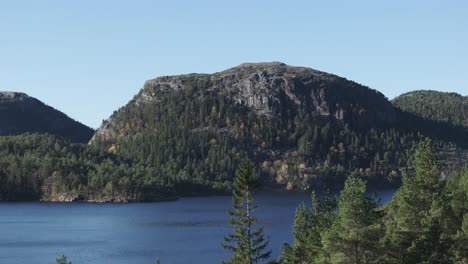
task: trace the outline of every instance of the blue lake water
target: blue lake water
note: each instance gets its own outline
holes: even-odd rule
[[[227,224],[227,211],[230,207],[231,198],[227,196],[202,197],[185,198],[172,202],[116,204],[60,203],[0,203],[0,264],[22,264],[26,263],[53,264],[56,257],[65,254],[73,264],[103,264],[144,263],[153,264],[158,257],[163,264],[172,263],[219,263],[230,255],[219,246],[225,234],[232,230]],[[273,251],[273,257],[277,257],[281,245],[292,240],[291,229],[295,209],[302,200],[310,204],[310,196],[306,194],[293,194],[263,193],[256,195],[256,201],[259,207],[255,213],[260,225],[265,226],[265,234],[270,240],[270,247]],[[379,192],[379,196],[384,203],[392,198],[393,191]]]

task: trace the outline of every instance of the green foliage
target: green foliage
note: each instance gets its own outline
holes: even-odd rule
[[[439,179],[441,175],[440,166],[433,152],[430,138],[426,140],[420,144],[416,150],[414,165],[414,176],[404,176],[402,188],[395,195],[389,209],[389,216],[394,220],[390,222],[387,234],[393,246],[397,247],[391,251],[394,256],[399,262],[408,263],[421,263],[428,260],[433,250],[439,245],[427,245],[435,240],[428,240],[432,234],[434,228],[438,228],[438,220],[431,215],[431,210],[442,198],[442,185]]]
[[[173,196],[173,189],[169,183],[160,177],[154,177],[152,170],[124,160],[113,155],[86,145],[74,144],[62,138],[50,135],[25,134],[20,136],[0,137],[0,200],[39,200],[53,201],[86,200],[106,201],[153,200],[163,199]]]
[[[427,139],[419,144],[414,156],[414,167],[410,175],[405,175],[402,186],[388,205],[378,208],[374,199],[366,195],[366,184],[359,176],[353,175],[348,178],[338,200],[338,210],[330,210],[325,214],[314,215],[315,205],[310,212],[302,203],[297,210],[293,229],[294,241],[292,245],[284,244],[278,263],[389,263],[401,264],[424,263],[468,263],[468,257],[468,220],[468,168],[448,176],[446,180],[441,178],[440,165],[433,151],[432,141]],[[312,228],[315,221],[325,223],[318,229]],[[322,204],[313,198],[313,204]]]
[[[105,150],[110,150],[126,158],[139,162],[145,166],[154,168],[159,177],[168,177],[175,186],[179,194],[226,192],[230,190],[232,178],[241,158],[245,156],[245,152],[233,139],[218,133],[218,125],[226,122],[224,114],[229,111],[229,116],[239,115],[232,109],[224,109],[225,98],[211,93],[206,95],[206,100],[193,100],[202,95],[201,87],[205,86],[209,79],[203,76],[195,78],[189,78],[184,82],[192,88],[171,93],[157,90],[159,104],[139,104],[120,109],[113,117],[113,122],[119,123],[118,140],[114,142],[97,137],[93,144]],[[243,133],[239,131],[239,137]],[[152,93],[157,91],[147,91]]]
[[[468,263],[468,166],[466,168],[449,176],[447,182],[444,195],[446,210],[442,211],[443,215],[441,216],[443,220],[442,225],[445,231],[442,238],[451,240],[452,243],[449,250],[452,260],[456,263]]]
[[[453,93],[449,93],[433,91],[423,91],[415,91],[401,95],[393,100],[394,105],[407,112],[415,114],[424,118],[442,122],[447,122],[456,125],[468,127],[468,97]]]
[[[294,238],[293,245],[285,244],[283,246],[282,253],[278,261],[280,263],[319,263],[324,254],[322,241],[322,237],[326,231],[330,228],[334,218],[334,213],[336,209],[336,200],[325,195],[319,200],[314,191],[312,194],[312,205],[310,209],[302,202],[296,210],[296,212],[293,227],[293,236]]]
[[[254,167],[251,162],[247,160],[243,160],[238,169],[234,181],[233,196],[232,200],[233,210],[229,212],[229,224],[235,227],[234,232],[225,237],[225,243],[222,245],[224,249],[232,251],[234,255],[225,263],[240,264],[249,264],[256,263],[269,258],[271,251],[267,251],[268,241],[264,238],[263,231],[263,227],[255,228],[257,220],[252,214],[256,208],[252,194],[258,183],[258,181],[255,177]]]
[[[353,174],[346,180],[344,188],[338,200],[338,208],[335,219],[331,227],[326,233],[323,238],[324,248],[330,263],[380,263],[380,254],[381,250],[379,242],[383,236],[384,232],[383,224],[381,220],[381,213],[378,211],[376,202],[373,198],[366,195],[366,185],[364,181]]]
[[[307,261],[311,260],[315,252],[312,246],[313,242],[316,238],[312,232],[313,231],[311,226],[312,224],[311,212],[304,203],[301,203],[296,210],[294,222],[293,227],[293,232],[294,242],[292,246],[287,243],[283,245],[283,252],[279,259],[279,263],[299,263],[303,261]]]

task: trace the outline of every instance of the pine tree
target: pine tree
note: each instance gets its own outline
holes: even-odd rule
[[[255,177],[253,164],[247,160],[243,160],[237,169],[236,176],[234,180],[233,191],[233,196],[232,200],[233,210],[229,212],[229,224],[235,227],[234,232],[226,236],[222,245],[224,249],[232,251],[234,255],[225,263],[240,264],[249,264],[258,263],[270,257],[271,251],[267,250],[268,241],[263,234],[263,227],[255,228],[257,220],[252,214],[256,207],[252,193],[258,185],[258,181]]]
[[[439,238],[434,232],[441,232],[440,226],[440,222],[431,211],[434,212],[438,203],[442,202],[441,190],[442,186],[439,179],[441,172],[440,165],[432,149],[432,142],[428,137],[425,141],[421,142],[415,152],[414,164],[414,176],[403,175],[403,185],[395,195],[389,207],[388,218],[391,219],[387,224],[387,243],[389,251],[387,254],[388,261],[395,263],[422,263],[428,260],[433,253],[440,245],[438,242]]]
[[[383,225],[381,221],[381,213],[378,211],[376,202],[373,198],[366,195],[366,183],[357,176],[353,175],[346,180],[344,188],[338,200],[338,211],[334,222],[330,229],[324,236],[324,248],[329,258],[325,263],[352,263],[356,264],[375,263],[379,263],[380,251],[379,242],[383,236]]]
[[[468,263],[468,167],[464,168],[466,169],[450,174],[445,187],[443,200],[445,206],[443,211],[438,213],[442,216],[443,221],[444,236],[449,238],[451,243],[448,255],[454,263]]]
[[[296,209],[294,221],[292,230],[294,239],[292,246],[287,243],[283,245],[282,255],[279,259],[279,263],[301,263],[305,262],[310,259],[309,255],[311,251],[309,247],[313,239],[311,231],[312,231],[311,224],[312,226],[311,212],[305,203],[301,203],[297,209]]]
[[[296,210],[293,228],[293,234],[294,240],[292,246],[286,243],[283,246],[281,255],[279,258],[279,263],[309,263],[320,263],[321,255],[323,255],[322,234],[329,229],[333,221],[334,213],[336,206],[335,200],[324,195],[320,200],[318,198],[314,191],[311,196],[313,205],[309,208],[302,202]]]

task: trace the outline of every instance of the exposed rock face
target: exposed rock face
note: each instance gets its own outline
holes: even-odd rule
[[[29,132],[32,133],[47,133],[59,135],[69,139],[74,142],[88,142],[93,133],[92,129],[74,120],[57,110],[26,94],[17,92],[0,92],[0,135],[16,135]]]
[[[271,63],[246,63],[219,73],[204,76],[209,77],[210,85],[206,87],[207,91],[214,91],[230,95],[232,100],[237,103],[248,106],[258,114],[270,118],[274,116],[273,105],[280,103],[280,98],[284,96],[291,102],[297,105],[307,105],[312,111],[325,116],[333,116],[339,119],[346,119],[351,114],[347,112],[348,106],[360,105],[359,113],[362,117],[370,119],[365,121],[386,122],[394,122],[396,117],[394,109],[382,94],[363,86],[340,77],[308,68],[291,66],[278,62]],[[184,89],[185,85],[184,79],[196,76],[193,74],[170,77],[162,77],[147,81],[144,89],[138,97],[137,103],[157,100],[157,92],[162,91]],[[363,98],[369,96],[369,92],[374,93],[376,101],[366,102]],[[345,94],[353,94],[348,96]],[[347,98],[339,98],[342,96]]]

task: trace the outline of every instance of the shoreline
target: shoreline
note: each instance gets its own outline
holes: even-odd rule
[[[199,197],[203,198],[225,196],[231,196],[231,193],[218,193],[202,194],[192,193],[194,194],[189,194],[156,199],[152,200],[143,200],[139,201],[135,200],[126,200],[128,201],[120,200],[115,201],[109,200],[96,200],[92,199],[88,200],[72,200],[68,201],[50,200],[0,200],[0,203],[32,203],[55,204],[85,203],[88,204],[120,204],[143,203],[150,203],[169,202],[173,202],[178,201],[182,198],[192,198]],[[267,195],[294,195],[309,194],[313,191],[309,190],[296,190],[274,189],[262,189],[258,191],[257,190],[256,194]],[[399,188],[375,188],[367,191],[368,194],[371,194],[383,192],[396,192]],[[341,191],[330,191],[329,194],[339,194]],[[323,194],[326,192],[320,191],[315,191],[319,195]]]

